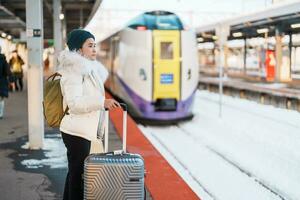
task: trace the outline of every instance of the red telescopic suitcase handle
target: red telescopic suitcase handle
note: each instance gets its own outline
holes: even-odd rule
[[[126,153],[127,134],[127,105],[124,103],[120,103],[121,108],[122,106],[123,112],[123,130],[122,128],[123,134],[123,141],[122,150],[120,150],[114,151],[115,154]],[[109,125],[109,112],[106,108],[105,110],[105,124],[104,141],[104,152],[107,153],[108,151],[108,141],[109,133],[108,129]]]

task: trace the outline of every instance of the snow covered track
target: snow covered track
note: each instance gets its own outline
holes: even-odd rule
[[[205,191],[210,198],[215,200],[216,198],[205,188],[197,178],[195,175],[190,172],[189,173],[189,168],[182,162],[180,160],[173,152],[172,154],[172,151],[165,145],[164,144],[156,135],[152,134],[152,137],[155,138],[164,149],[166,151],[171,155],[173,159],[175,159],[178,163],[188,174],[193,180],[194,181],[198,184],[198,188],[199,187],[204,191]]]
[[[195,118],[190,122],[168,127],[140,127],[146,136],[166,158],[196,193],[203,199],[239,200],[256,199],[300,199],[300,161],[300,116],[298,112],[275,108],[244,100],[224,96],[223,119],[218,119],[218,95],[198,90],[195,104]]]
[[[193,137],[193,135],[187,130],[179,126],[178,127],[179,129],[183,131],[184,134],[188,137],[190,137],[196,141],[205,148],[212,152],[214,154],[218,156],[226,162],[230,164],[234,167],[235,167],[250,178],[251,178],[258,183],[264,187],[271,192],[279,197],[283,200],[286,199],[283,197],[271,188],[270,188],[264,183],[257,178],[250,172],[245,169],[244,169],[236,163],[228,158],[220,152],[219,152],[211,147],[206,145],[201,141],[197,138]]]

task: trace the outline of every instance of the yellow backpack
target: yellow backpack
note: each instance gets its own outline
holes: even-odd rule
[[[62,119],[65,116],[69,109],[67,105],[67,107],[64,112],[63,107],[63,98],[60,85],[60,80],[61,76],[59,73],[55,73],[52,75],[46,80],[44,88],[43,108],[46,121],[49,126],[55,128],[55,127],[59,127]]]

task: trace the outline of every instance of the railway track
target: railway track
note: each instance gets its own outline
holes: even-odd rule
[[[249,171],[241,166],[235,162],[231,160],[219,151],[206,144],[198,138],[195,137],[187,130],[178,125],[176,127],[186,136],[196,141],[203,147],[207,149],[212,153],[216,155],[229,164],[233,166],[237,169],[242,173],[252,179],[263,187],[270,192],[277,196],[282,200],[288,200],[284,196],[277,191],[262,180],[257,177]]]
[[[282,194],[274,188],[273,188],[266,183],[258,177],[257,177],[249,171],[230,159],[221,152],[206,144],[203,141],[196,137],[189,131],[179,125],[175,125],[177,126],[172,126],[177,128],[177,134],[181,134],[185,136],[184,137],[194,141],[202,148],[206,149],[210,152],[211,156],[217,156],[221,161],[226,163],[230,165],[236,169],[245,176],[247,176],[247,177],[255,182],[260,185],[263,190],[266,190],[271,193],[278,198],[275,199],[285,200],[289,200],[290,199],[283,196],[285,195]],[[148,133],[150,134],[152,138],[154,138],[159,145],[164,148],[164,150],[168,152],[168,153],[182,168],[188,172],[188,174],[198,186],[199,187],[213,200],[218,200],[223,198],[216,197],[218,196],[206,186],[204,182],[203,182],[194,174],[190,171],[188,166],[167,146],[161,138],[156,135],[158,134]],[[164,132],[167,130],[163,127],[162,132]],[[147,128],[150,126],[145,126],[143,127]]]
[[[280,124],[285,125],[291,126],[295,128],[299,128],[300,130],[300,126],[298,126],[294,124],[284,120],[284,119],[279,120],[266,115],[264,115],[254,111],[249,111],[248,109],[244,108],[243,109],[233,105],[223,102],[222,101],[222,105],[240,111],[244,113],[247,113],[256,116],[258,116],[264,119],[268,119],[269,120]],[[215,100],[205,97],[198,96],[197,98],[200,98],[205,100],[208,101],[212,102],[216,104],[219,104],[219,101],[217,100]]]
[[[201,93],[197,93],[195,100],[195,105],[198,105],[194,109],[195,118],[188,122],[167,127],[145,126],[146,137],[159,149],[166,158],[173,158],[168,160],[179,173],[187,174],[188,178],[185,177],[185,181],[190,182],[192,188],[196,191],[199,186],[203,192],[196,193],[202,197],[203,193],[208,197],[203,199],[242,199],[243,193],[253,199],[271,199],[290,200],[297,196],[297,193],[292,190],[286,190],[286,185],[280,183],[278,178],[281,177],[283,181],[288,181],[288,176],[296,174],[296,168],[297,164],[292,160],[300,155],[295,151],[299,142],[299,136],[298,131],[300,127],[297,112],[289,112],[281,110],[245,102],[232,100],[225,97],[223,102],[224,110],[224,117],[220,121],[218,117],[218,97],[211,94]],[[290,162],[291,171],[282,173],[279,171],[289,166]],[[237,122],[237,119],[240,124],[232,125],[232,121]],[[266,165],[260,165],[260,163],[266,161]],[[296,184],[296,179],[290,179]],[[280,152],[275,151],[280,147]],[[246,123],[250,120],[254,120],[250,123]],[[235,187],[238,191],[235,195]],[[199,156],[188,156],[194,154]],[[286,164],[279,164],[286,161]],[[220,134],[223,130],[225,134]],[[276,174],[280,175],[276,179]],[[246,153],[250,151],[249,155]]]

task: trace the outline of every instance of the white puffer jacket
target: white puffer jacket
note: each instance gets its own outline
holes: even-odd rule
[[[60,130],[65,133],[76,136],[82,137],[91,141],[96,140],[100,114],[103,110],[105,97],[104,83],[107,79],[108,73],[105,67],[99,62],[90,60],[75,52],[66,50],[61,52],[58,59],[59,63],[58,71],[62,76],[60,81],[63,95],[64,109],[65,109],[67,104],[69,108],[68,115],[65,115],[60,124]]]

